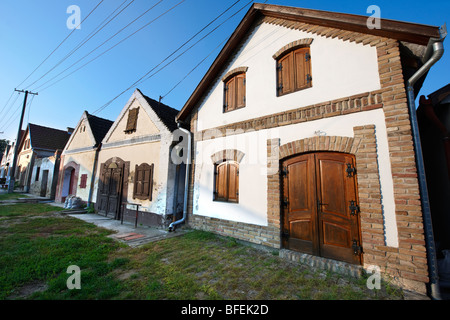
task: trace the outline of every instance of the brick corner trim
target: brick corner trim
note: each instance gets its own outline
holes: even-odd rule
[[[223,161],[237,161],[239,164],[245,155],[243,152],[235,149],[224,149],[226,150],[219,151],[215,153],[211,156],[211,159],[213,163],[219,163]]]
[[[239,73],[243,73],[247,72],[248,68],[249,67],[243,66],[241,67],[235,68],[229,71],[222,77],[222,81],[224,82],[233,76],[239,74]]]

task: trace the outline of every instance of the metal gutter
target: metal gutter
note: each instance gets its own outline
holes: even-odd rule
[[[89,208],[92,203],[92,199],[94,186],[96,173],[98,162],[99,152],[102,146],[102,143],[99,143],[95,150],[95,154],[94,161],[92,169],[90,187],[88,197],[88,199],[86,209],[90,209]]]
[[[181,127],[180,122],[177,123],[178,129],[185,133],[187,137],[188,141],[187,151],[186,158],[186,163],[185,186],[184,196],[183,209],[183,217],[180,219],[171,223],[169,226],[168,231],[171,232],[175,230],[175,226],[180,224],[184,222],[185,221],[187,216],[188,202],[189,180],[189,174],[191,161],[190,156],[191,158],[192,141],[191,132]]]
[[[444,29],[444,34],[442,34],[440,39],[431,38],[428,45],[423,66],[417,70],[415,74],[408,79],[406,83],[406,88],[408,100],[408,105],[411,121],[411,126],[414,144],[419,185],[424,223],[425,238],[430,281],[431,298],[437,300],[441,299],[439,287],[438,271],[437,266],[436,250],[434,240],[431,215],[425,171],[421,144],[415,104],[414,84],[425,74],[429,71],[432,66],[441,58],[444,52],[443,42],[445,38],[446,32]]]

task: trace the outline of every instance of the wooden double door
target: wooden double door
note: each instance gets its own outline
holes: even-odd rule
[[[122,197],[124,193],[124,185],[125,165],[122,160],[117,162],[103,163],[101,166],[99,187],[98,200],[98,211],[106,216],[110,215],[116,219],[120,219],[120,208],[122,201]]]
[[[282,243],[285,248],[327,258],[348,262],[354,264],[361,264],[362,247],[361,247],[355,163],[353,155],[333,152],[319,152],[299,155],[282,162],[282,229]]]

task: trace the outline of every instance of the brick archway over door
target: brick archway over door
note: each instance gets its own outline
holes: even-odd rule
[[[70,161],[70,162],[63,166],[59,173],[59,180],[57,193],[56,200],[58,202],[63,202],[63,190],[65,173],[67,169],[72,168],[74,171],[72,178],[73,176],[73,178],[71,182],[71,188],[69,188],[73,191],[73,195],[76,195],[80,166],[79,164],[73,161]]]
[[[302,153],[324,151],[332,151],[353,154],[356,160],[357,178],[360,211],[361,231],[361,239],[364,252],[363,260],[365,265],[386,265],[380,261],[386,257],[384,231],[384,223],[381,200],[381,191],[376,148],[375,125],[353,127],[354,137],[328,136],[318,136],[299,140],[280,145],[280,139],[272,139],[267,141],[268,176],[268,218],[269,224],[280,227],[281,211],[280,196],[280,176],[279,172],[280,160]]]

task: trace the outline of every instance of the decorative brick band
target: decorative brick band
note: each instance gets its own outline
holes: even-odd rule
[[[233,161],[240,163],[242,159],[245,155],[244,153],[238,150],[234,149],[227,149],[214,153],[211,157],[211,159],[213,163],[217,163],[228,160]]]
[[[230,78],[231,78],[231,76],[241,73],[243,73],[247,72],[248,68],[249,67],[243,66],[241,67],[240,67],[233,69],[228,72],[222,77],[222,81],[224,81],[224,82]]]
[[[260,130],[293,124],[297,123],[353,113],[381,108],[383,107],[383,101],[382,96],[384,89],[325,102],[266,116],[251,119],[211,129],[207,129],[199,132],[195,132],[195,141],[201,141],[242,133],[241,130]]]
[[[302,47],[310,46],[314,39],[312,38],[303,38],[305,39],[300,39],[292,42],[284,46],[276,52],[273,56],[274,59],[278,59],[279,57],[283,55],[287,52],[291,50],[293,50]]]

